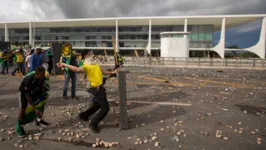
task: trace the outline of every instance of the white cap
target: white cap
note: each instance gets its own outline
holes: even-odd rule
[[[38,45],[35,49],[37,50],[38,49],[43,49],[39,46]]]

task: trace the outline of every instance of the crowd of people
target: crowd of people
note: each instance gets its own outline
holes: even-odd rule
[[[52,54],[50,49],[46,50],[42,50],[42,48],[38,47],[26,50],[21,47],[22,48],[10,50],[6,49],[4,50],[0,50],[0,60],[1,70],[1,74],[6,75],[4,74],[9,74],[9,68],[13,66],[14,70],[10,74],[14,76],[17,72],[20,75],[26,75],[26,73],[32,72],[36,66],[42,66],[44,62],[48,62],[48,69],[49,73],[51,73],[53,65],[52,64]]]
[[[34,48],[29,51],[24,51],[20,49],[15,51],[9,51],[10,55],[6,56],[2,52],[1,59],[9,60],[15,57],[16,59],[16,66],[12,73],[12,75],[17,71],[23,74],[28,73],[23,79],[19,88],[20,92],[19,101],[20,109],[16,126],[16,131],[19,137],[25,137],[26,133],[24,130],[24,125],[35,120],[37,126],[46,126],[50,124],[42,119],[45,104],[49,96],[48,92],[50,89],[49,82],[49,76],[53,67],[53,56],[50,50],[45,52],[46,60],[48,66],[46,70],[43,66],[44,60],[44,51],[39,47]],[[76,114],[78,118],[84,121],[89,121],[89,117],[94,113],[98,112],[92,120],[89,126],[94,133],[99,133],[100,131],[98,124],[109,113],[109,105],[106,94],[106,90],[104,86],[106,79],[103,75],[108,75],[111,77],[116,74],[119,69],[119,67],[112,71],[113,70],[108,71],[100,67],[99,63],[103,58],[93,55],[92,51],[84,50],[79,53],[74,52],[66,60],[64,56],[61,57],[60,62],[57,63],[57,67],[62,69],[64,73],[64,87],[62,92],[63,100],[68,100],[67,91],[69,82],[71,79],[71,99],[74,100],[78,99],[76,92],[77,73],[82,73],[89,84],[87,91],[93,96],[92,100],[92,104],[86,111]]]

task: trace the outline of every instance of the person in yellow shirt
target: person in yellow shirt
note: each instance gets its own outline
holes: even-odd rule
[[[13,70],[12,74],[14,77],[14,75],[16,71],[20,72],[24,75],[25,75],[24,62],[24,53],[22,49],[18,50],[17,49],[15,55],[16,59],[17,67]]]
[[[106,90],[103,85],[103,74],[105,75],[109,75],[116,74],[119,69],[119,68],[113,71],[107,71],[99,66],[97,63],[91,64],[86,63],[86,59],[90,59],[90,54],[88,50],[84,50],[83,52],[82,50],[82,57],[85,58],[84,64],[80,67],[78,67],[64,63],[60,62],[61,63],[57,63],[57,67],[62,68],[62,67],[66,67],[70,70],[74,72],[82,72],[86,74],[87,76],[88,82],[90,83],[90,87],[87,91],[93,95],[92,103],[91,107],[86,110],[86,111],[82,112],[79,114],[79,118],[85,121],[89,121],[89,119],[88,118],[99,110],[99,111],[92,120],[89,126],[95,134],[100,132],[98,125],[101,120],[105,118],[109,111],[109,105],[106,94]]]

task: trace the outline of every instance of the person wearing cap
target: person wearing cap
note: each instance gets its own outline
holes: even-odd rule
[[[85,58],[84,64],[80,67],[75,66],[60,62],[61,63],[57,63],[57,67],[66,67],[70,70],[74,72],[78,72],[83,73],[87,75],[87,78],[90,84],[90,88],[87,91],[93,95],[92,105],[86,111],[82,112],[79,114],[79,118],[85,121],[89,121],[89,119],[88,119],[90,116],[98,111],[98,112],[92,120],[89,126],[95,134],[100,132],[100,130],[98,126],[99,122],[105,118],[109,111],[109,105],[106,94],[106,90],[103,85],[104,84],[103,79],[103,75],[109,75],[116,74],[119,69],[119,68],[113,71],[106,71],[106,70],[102,68],[96,63],[87,64],[87,59],[90,59],[91,54],[86,50],[85,50],[80,53],[82,53],[82,57]]]
[[[31,56],[30,61],[30,65],[31,67],[30,70],[31,68],[30,72],[34,71],[35,67],[37,67],[42,66],[43,62],[43,56],[41,47],[37,46],[35,51],[33,55]]]
[[[21,72],[24,76],[25,74],[25,70],[23,69],[24,59],[24,54],[23,50],[16,50],[15,53],[16,60],[17,66],[16,67],[11,74],[14,76],[16,72],[16,71]]]

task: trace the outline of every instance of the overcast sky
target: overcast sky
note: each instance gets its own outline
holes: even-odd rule
[[[0,0],[0,21],[29,21],[34,19],[34,10],[36,13],[36,20],[45,20],[69,18],[82,18],[105,17],[115,17],[138,16],[162,16],[185,15],[208,15],[231,14],[266,14],[266,0]]]

